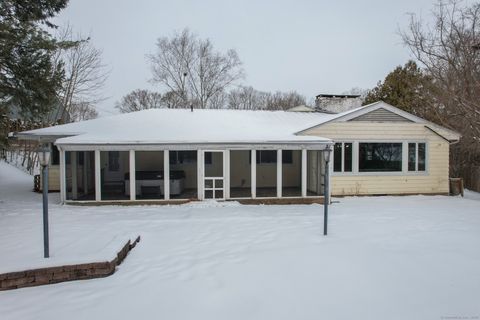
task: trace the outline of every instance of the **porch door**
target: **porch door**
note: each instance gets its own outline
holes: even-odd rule
[[[225,176],[224,151],[204,151],[204,199],[225,199]]]

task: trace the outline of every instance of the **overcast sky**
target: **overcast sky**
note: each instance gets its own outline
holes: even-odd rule
[[[202,38],[209,38],[217,49],[224,51],[230,48],[236,49],[244,65],[246,77],[242,84],[249,85],[264,91],[297,91],[310,99],[320,93],[341,93],[354,87],[371,88],[397,65],[403,64],[411,57],[397,33],[400,28],[405,28],[408,22],[408,12],[420,13],[427,18],[432,8],[433,0],[371,1],[344,1],[340,0],[320,1],[260,1],[243,0],[231,1],[211,0],[195,1],[180,0],[172,1],[138,0],[70,0],[68,7],[57,19],[57,24],[70,23],[75,31],[90,35],[94,46],[103,50],[103,59],[112,71],[105,89],[105,95],[110,97],[99,105],[101,116],[116,112],[113,104],[130,91],[139,88],[155,89],[149,82],[151,74],[145,55],[154,52],[157,37],[170,35],[187,27]]]

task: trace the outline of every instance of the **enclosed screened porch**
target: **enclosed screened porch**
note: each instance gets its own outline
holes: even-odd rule
[[[306,203],[314,200],[321,202],[325,193],[325,172],[327,165],[326,149],[330,144],[317,145],[301,148],[293,145],[283,149],[261,146],[254,149],[238,148],[213,148],[197,149],[177,148],[173,149],[147,148],[141,149],[111,148],[100,150],[73,150],[60,148],[61,199],[64,203],[128,203],[132,202],[153,203],[180,203],[196,200],[236,200],[249,203],[256,199],[258,203],[272,203],[281,199],[307,199]]]

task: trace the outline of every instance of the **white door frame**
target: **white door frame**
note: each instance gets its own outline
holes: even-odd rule
[[[206,199],[206,191],[212,191],[212,198],[208,198],[208,199],[219,200],[226,200],[226,176],[227,172],[226,159],[226,150],[202,150],[203,155],[202,159],[203,171],[202,180],[203,192],[203,199]],[[217,153],[222,153],[222,163],[223,161],[222,170],[222,177],[210,177],[206,176],[206,172],[205,155],[206,152]],[[216,198],[215,191],[222,191],[222,198]],[[212,187],[207,187],[206,184],[207,179],[212,181]],[[216,181],[222,181],[222,187],[216,187]],[[213,156],[212,159],[213,161]]]

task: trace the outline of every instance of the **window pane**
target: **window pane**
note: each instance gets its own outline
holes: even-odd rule
[[[408,171],[415,171],[416,157],[416,143],[409,143],[408,146]]]
[[[334,148],[334,172],[342,172],[341,162],[342,160],[342,143],[335,143]]]
[[[418,171],[425,171],[426,167],[426,148],[425,143],[418,143]]]
[[[276,163],[277,161],[277,151],[275,150],[263,150],[261,151],[257,151],[257,160],[256,158],[257,163],[261,164],[268,163]]]
[[[345,143],[344,146],[344,172],[352,172],[352,149],[353,151],[352,143]]]
[[[402,143],[359,143],[359,172],[396,172],[402,170]]]

